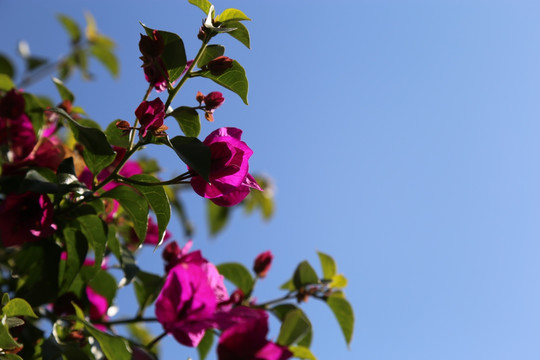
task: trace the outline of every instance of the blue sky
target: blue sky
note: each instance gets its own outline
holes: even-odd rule
[[[335,2],[216,0],[217,11],[233,6],[242,10],[254,20],[247,24],[253,38],[250,51],[225,36],[226,53],[244,65],[250,82],[249,104],[246,108],[236,96],[225,91],[226,103],[215,112],[216,122],[203,124],[202,136],[221,126],[235,126],[244,129],[244,140],[254,149],[250,171],[272,175],[276,184],[277,214],[269,223],[236,210],[233,221],[220,236],[212,240],[205,229],[203,202],[195,196],[187,196],[189,212],[198,229],[193,242],[212,262],[240,261],[249,266],[256,254],[270,248],[275,256],[274,268],[257,290],[260,300],[268,299],[290,275],[299,261],[306,259],[317,266],[316,249],[333,255],[350,284],[345,293],[355,309],[356,325],[352,346],[348,351],[334,319],[325,305],[311,299],[305,308],[315,327],[314,353],[321,359],[442,359],[537,359],[540,349],[540,221],[539,135],[540,131],[540,4],[532,1],[340,1]],[[130,121],[146,87],[138,58],[139,20],[151,27],[178,33],[186,44],[188,58],[196,53],[196,32],[204,14],[184,1],[122,2],[47,1],[3,1],[0,5],[0,20],[5,29],[0,51],[13,55],[17,40],[27,39],[34,54],[53,57],[67,51],[67,39],[53,15],[62,12],[82,21],[84,9],[93,13],[102,32],[116,39],[122,67],[119,79],[111,81],[98,64],[91,64],[98,80],[87,84],[77,75],[67,83],[91,118],[105,124],[119,117]],[[212,83],[196,80],[175,101],[176,105],[192,104],[196,91],[218,90]],[[169,339],[164,342],[164,358],[184,359],[193,354]],[[184,170],[173,154],[163,154],[164,177]],[[159,273],[162,264],[158,254],[144,254],[144,263]],[[51,93],[52,82],[28,89]],[[170,229],[181,240],[177,224]]]

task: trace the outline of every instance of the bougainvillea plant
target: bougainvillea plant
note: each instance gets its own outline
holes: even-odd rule
[[[240,359],[278,360],[291,358],[316,359],[310,348],[313,331],[308,317],[299,306],[310,297],[326,303],[335,316],[348,345],[351,340],[354,320],[352,309],[342,290],[348,284],[330,255],[318,253],[322,271],[320,276],[306,260],[300,263],[272,300],[261,302],[254,297],[256,285],[271,269],[273,254],[267,250],[255,258],[250,270],[242,264],[233,262],[215,265],[198,250],[192,251],[192,240],[180,246],[167,230],[172,213],[177,213],[188,239],[192,234],[179,191],[193,191],[208,201],[211,233],[216,233],[223,227],[231,207],[240,206],[249,211],[260,209],[265,217],[271,217],[273,209],[270,179],[251,174],[249,164],[253,151],[244,139],[250,139],[239,128],[222,126],[200,139],[201,113],[207,121],[214,121],[214,115],[225,99],[222,92],[196,93],[192,105],[173,106],[174,99],[186,81],[194,77],[205,78],[237,95],[247,104],[248,84],[244,69],[238,62],[225,55],[225,48],[214,42],[222,36],[231,36],[250,48],[249,34],[244,22],[250,20],[241,10],[227,9],[218,14],[207,0],[189,0],[204,12],[203,23],[198,32],[199,50],[190,61],[186,54],[182,39],[176,34],[143,26],[139,44],[142,64],[141,76],[149,82],[143,100],[133,111],[134,121],[115,120],[103,130],[97,122],[86,118],[83,110],[73,104],[75,97],[63,82],[77,69],[88,78],[87,57],[96,57],[114,76],[118,70],[113,41],[97,32],[94,19],[88,15],[85,33],[68,15],[58,17],[70,37],[71,53],[53,63],[20,51],[27,68],[17,80],[12,63],[6,56],[0,56],[0,285],[1,292],[0,359],[158,359],[159,340],[171,335],[180,347],[196,347],[202,360],[213,348],[219,360]],[[160,180],[158,164],[138,155],[153,146],[166,146],[176,154],[185,171],[172,179]],[[53,79],[60,98],[59,103],[31,93],[28,89],[47,72],[57,72]],[[113,308],[123,307],[116,297],[119,287],[131,287],[139,309],[129,318],[115,318]],[[145,245],[153,247],[163,263],[163,271],[158,274],[146,272],[137,265],[138,250]],[[276,338],[269,338],[269,316],[281,324]],[[161,324],[162,333],[152,335],[143,327],[152,322]],[[174,118],[178,123],[183,134],[175,134],[166,126]],[[137,326],[137,332],[118,329]],[[122,277],[110,272],[121,268]],[[225,280],[234,287],[226,288]]]

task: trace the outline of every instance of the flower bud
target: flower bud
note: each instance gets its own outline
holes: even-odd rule
[[[261,278],[264,278],[269,270],[273,259],[273,254],[269,251],[265,251],[257,256],[254,262],[253,269],[257,276]]]
[[[154,29],[152,38],[141,34],[141,38],[139,42],[139,48],[144,57],[153,58],[157,58],[163,54],[164,48],[164,41],[162,37],[158,31]]]
[[[164,249],[162,253],[162,257],[164,261],[168,263],[172,262],[177,259],[180,255],[181,254],[181,250],[177,243],[176,242],[172,242],[168,244],[167,244]]]
[[[220,56],[212,60],[206,65],[201,69],[204,70],[209,70],[212,75],[217,76],[222,75],[225,71],[233,66],[233,60],[226,56]]]
[[[204,100],[205,96],[202,92],[198,91],[196,96],[196,100],[200,105]]]
[[[217,108],[222,105],[222,104],[225,100],[221,92],[219,92],[215,91],[210,93],[204,97],[204,101],[206,109],[206,111],[211,111]]]

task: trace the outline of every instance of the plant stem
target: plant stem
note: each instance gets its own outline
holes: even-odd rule
[[[133,318],[127,319],[122,319],[110,321],[107,321],[99,322],[99,324],[108,325],[113,325],[128,324],[142,322],[156,322],[158,318],[148,318],[137,317]]]
[[[124,177],[119,175],[116,175],[115,179],[127,183],[135,185],[150,186],[156,186],[171,185],[185,183],[187,183],[182,180],[185,180],[192,176],[191,172],[187,172],[182,174],[172,179],[167,181],[153,182],[146,182]]]
[[[166,331],[165,332],[161,334],[155,338],[146,346],[149,350],[154,346],[164,337],[168,334]]]
[[[254,308],[259,308],[266,309],[270,305],[277,303],[294,298],[296,295],[297,294],[293,291],[291,291],[282,297],[277,299],[271,300],[261,304],[255,305]]]

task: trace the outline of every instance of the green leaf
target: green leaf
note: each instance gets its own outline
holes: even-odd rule
[[[66,227],[63,231],[63,238],[65,242],[67,254],[67,258],[63,263],[63,272],[60,277],[61,279],[61,293],[69,289],[74,280],[78,275],[86,257],[88,250],[88,243],[85,237],[76,228]]]
[[[337,272],[337,266],[333,258],[330,256],[324,253],[318,251],[317,253],[319,258],[323,273],[323,278],[326,279],[332,279],[333,277]]]
[[[2,354],[4,355],[0,355],[0,360],[25,360],[16,354]]]
[[[74,100],[74,96],[72,92],[68,89],[60,79],[52,77],[52,81],[53,81],[62,100],[67,100],[71,102],[75,101]]]
[[[124,210],[129,214],[131,219],[133,222],[133,228],[139,239],[145,239],[146,235],[148,220],[148,205],[146,200],[137,192],[133,189],[127,186],[118,186],[113,189],[103,194],[102,197],[116,199],[121,205]]]
[[[124,134],[124,132],[116,127],[116,123],[121,120],[119,119],[111,122],[107,127],[105,131],[105,134],[109,143],[114,146],[125,148],[129,148],[129,136]]]
[[[89,323],[83,319],[79,319],[84,325],[86,329],[98,342],[103,352],[108,359],[123,360],[131,360],[132,358],[131,350],[127,341],[123,337],[111,335],[107,333],[102,332],[98,330]]]
[[[153,186],[133,185],[145,198],[156,216],[158,226],[160,242],[155,246],[159,246],[163,240],[171,215],[170,203],[163,186]],[[131,177],[131,179],[144,182],[151,183],[159,182],[159,180],[151,175],[143,174],[139,174]],[[145,239],[140,237],[141,244]]]
[[[328,285],[329,288],[344,288],[347,286],[348,282],[345,276],[341,274],[337,274],[332,277],[332,280]]]
[[[294,291],[295,289],[295,287],[292,278],[285,282],[285,283],[280,286],[280,289],[285,290]]]
[[[7,304],[10,300],[9,294],[8,293],[4,293],[2,296],[2,298],[1,305],[3,306]]]
[[[180,77],[185,68],[187,61],[184,45],[182,39],[177,34],[165,31],[157,30],[163,39],[164,43],[164,49],[161,57],[169,74],[169,80],[171,83]],[[143,25],[148,36],[153,36],[153,29],[147,27]]]
[[[240,96],[240,97],[247,106],[248,102],[247,98],[248,92],[248,81],[245,72],[244,68],[234,59],[232,67],[228,69],[222,74],[217,76],[212,74],[208,71],[201,73],[202,76],[212,80],[218,84],[232,91]]]
[[[51,108],[50,111],[57,113],[67,120],[70,128],[71,129],[76,140],[85,146],[86,150],[96,155],[107,156],[114,156],[115,154],[107,140],[106,136],[101,130],[94,128],[81,125],[81,124],[73,119],[70,115],[60,108]]]
[[[338,322],[348,347],[351,342],[354,326],[354,315],[352,307],[348,301],[345,298],[341,292],[337,292],[332,294],[327,298],[326,302],[332,311],[335,317]]]
[[[197,64],[199,68],[207,64],[212,60],[218,57],[223,55],[225,52],[225,47],[221,45],[214,44],[212,45],[208,45],[205,49],[202,55]]]
[[[225,207],[219,206],[210,201],[207,201],[207,216],[209,227],[210,234],[214,236],[222,230],[228,222],[230,215],[230,207]]]
[[[6,316],[4,315],[2,319],[2,323],[0,325],[0,348],[8,350],[9,349],[16,349],[22,347],[22,344],[17,343],[10,334],[8,326],[6,322]]]
[[[61,14],[60,13],[57,17],[57,18],[67,32],[70,37],[72,42],[74,43],[78,43],[80,41],[81,37],[81,31],[77,23],[71,18],[65,15]]]
[[[116,234],[117,230],[116,226],[109,224],[107,234],[108,232],[107,244],[111,251],[120,262],[121,259],[121,247],[120,242]],[[102,202],[100,201],[100,203],[104,203]]]
[[[228,34],[239,41],[249,49],[250,47],[250,36],[247,27],[240,22],[230,21],[231,22],[227,22],[227,26],[234,28],[236,29],[234,30],[228,33]]]
[[[94,291],[103,296],[107,299],[109,305],[111,305],[116,295],[117,290],[117,286],[115,277],[108,272],[101,269],[95,273],[94,277],[90,280],[88,284]]]
[[[295,310],[303,311],[295,305],[288,303],[283,304],[277,305],[269,310],[282,322],[283,322],[288,312]],[[306,347],[310,346],[312,338],[312,330],[310,325],[309,331],[301,338],[297,342],[298,345]],[[306,317],[304,313],[304,315],[307,320],[307,315]]]
[[[223,23],[230,21],[237,21],[252,20],[244,14],[241,10],[230,8],[227,9],[225,9],[222,13],[217,16],[216,21]],[[233,27],[228,23],[227,23],[223,25],[226,27]]]
[[[169,140],[169,145],[173,148],[182,161],[201,176],[204,180],[209,181],[211,158],[210,148],[198,139],[193,137],[177,136]]]
[[[30,304],[23,299],[18,298],[14,298],[7,303],[2,309],[2,314],[9,317],[21,316],[25,316],[35,318],[39,318],[34,312]]]
[[[100,268],[105,252],[106,245],[107,239],[107,228],[105,223],[99,216],[90,214],[90,215],[79,216],[77,220],[80,224],[82,233],[86,238],[90,246],[93,248],[95,255],[94,254],[95,266],[96,268]]]
[[[206,331],[204,336],[197,347],[197,351],[199,356],[199,360],[203,360],[206,358],[212,347],[214,339],[214,335],[212,329],[210,329]]]
[[[188,0],[190,4],[192,4],[198,7],[207,15],[209,11],[212,4],[207,0]]]
[[[121,248],[121,255],[119,259],[121,267],[124,273],[124,278],[120,282],[119,288],[125,286],[131,283],[131,282],[139,272],[140,270],[136,262],[135,256],[132,252],[125,248]]]
[[[164,283],[164,279],[160,276],[142,271],[139,271],[135,278],[133,282],[136,298],[139,305],[140,312],[146,308],[146,307],[151,305],[156,299]]]
[[[119,74],[119,65],[118,60],[115,55],[113,51],[111,51],[110,47],[106,44],[96,43],[90,47],[90,51],[93,56],[109,71],[112,76],[117,77]]]
[[[287,313],[284,318],[281,326],[279,335],[278,336],[277,343],[284,346],[288,346],[295,343],[305,336],[307,332],[311,330],[311,324],[303,312],[299,309],[295,309],[288,312]]]
[[[25,110],[26,114],[30,117],[34,129],[41,129],[43,125],[45,119],[44,115],[44,111],[48,105],[43,98],[39,98],[29,93],[24,92],[23,96],[25,100]]]
[[[186,136],[191,137],[196,137],[199,135],[201,128],[201,124],[198,112],[194,109],[190,107],[182,106],[177,108],[172,112],[169,115],[174,117],[177,121],[181,129]]]
[[[309,360],[318,360],[310,350],[309,348],[301,346],[292,346],[288,349],[293,353],[293,357],[295,358]]]
[[[293,283],[296,289],[301,289],[307,285],[314,284],[319,284],[319,279],[315,271],[307,261],[303,261],[297,267],[293,276]]]
[[[33,56],[29,56],[25,58],[25,59],[27,70],[30,71],[34,70],[48,63],[48,59],[40,57]]]
[[[3,55],[4,54],[0,54],[0,74],[6,75],[9,78],[13,78],[15,74],[15,69],[12,63],[8,57]]]
[[[218,272],[240,289],[245,293],[243,294],[248,294],[252,290],[253,284],[253,278],[249,270],[245,268],[242,264],[238,263],[224,263],[217,266]]]
[[[11,89],[15,88],[15,84],[13,82],[10,77],[4,74],[0,74],[0,90],[7,91],[11,90]]]

